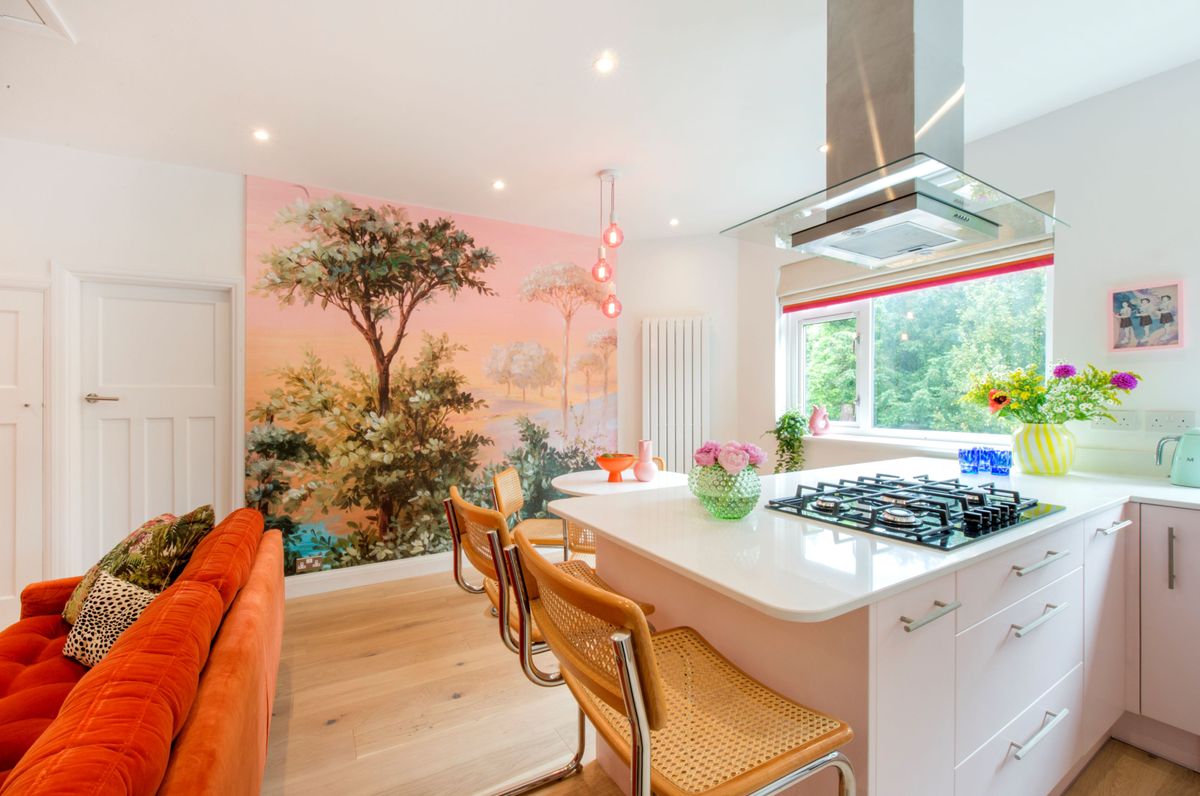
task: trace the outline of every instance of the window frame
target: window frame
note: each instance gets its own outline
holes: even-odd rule
[[[949,443],[966,441],[987,444],[999,444],[1010,439],[1009,433],[991,433],[883,428],[875,426],[874,380],[875,370],[875,354],[873,297],[835,305],[783,313],[785,328],[783,354],[786,365],[784,370],[787,381],[785,391],[786,408],[799,407],[807,413],[812,409],[806,402],[804,328],[809,325],[852,317],[857,318],[856,379],[858,388],[856,422],[831,420],[831,434],[849,437],[873,437],[883,439]],[[1051,355],[1053,336],[1054,267],[1046,266],[1045,294],[1046,322],[1044,366],[1048,372]],[[913,291],[935,290],[942,285],[938,285]],[[799,351],[799,357],[791,356],[794,351]]]

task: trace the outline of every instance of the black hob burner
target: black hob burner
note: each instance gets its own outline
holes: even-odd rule
[[[819,482],[816,487],[798,486],[795,497],[769,500],[768,508],[898,540],[946,550],[957,548],[1062,510],[1064,507],[1024,498],[1015,490],[1000,488],[993,483],[967,484],[955,479],[935,480],[923,475],[911,478],[880,474],[852,479],[841,479],[837,483]]]

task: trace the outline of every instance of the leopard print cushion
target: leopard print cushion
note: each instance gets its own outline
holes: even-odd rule
[[[63,647],[63,655],[72,658],[89,667],[94,667],[105,656],[121,634],[135,622],[142,612],[157,595],[153,592],[144,589],[100,571],[82,606],[77,619],[70,632]]]

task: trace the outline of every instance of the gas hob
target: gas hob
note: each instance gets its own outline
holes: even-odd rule
[[[957,479],[936,480],[925,476],[909,478],[879,474],[840,480],[836,483],[819,482],[816,487],[798,486],[795,497],[769,500],[767,508],[926,547],[949,550],[987,538],[1064,509],[1059,506],[1024,497],[1014,490],[1000,488],[993,483],[969,485]]]

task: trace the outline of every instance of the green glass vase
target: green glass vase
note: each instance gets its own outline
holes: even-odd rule
[[[719,465],[693,467],[688,474],[689,489],[713,516],[720,519],[740,519],[748,515],[756,506],[761,493],[761,480],[753,467],[747,467],[732,475]]]

